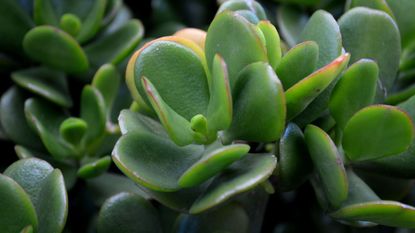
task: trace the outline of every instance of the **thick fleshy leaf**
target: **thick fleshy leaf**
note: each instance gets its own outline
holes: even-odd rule
[[[177,182],[182,174],[195,162],[199,159],[203,151],[201,146],[190,145],[185,147],[179,147],[169,140],[146,132],[131,132],[121,137],[115,146],[113,153],[113,158],[114,162],[126,175],[137,183],[152,189],[162,191],[174,191],[180,188]]]
[[[391,156],[370,161],[366,161],[357,164],[359,167],[373,171],[383,174],[403,178],[415,178],[415,169],[413,169],[415,166],[415,136],[409,148],[405,151],[397,155]],[[413,122],[415,122],[415,96],[397,106],[409,114]]]
[[[408,149],[414,137],[414,126],[409,116],[404,112],[395,107],[384,105],[375,105],[364,108],[353,115],[345,126],[342,144],[345,152],[349,159],[353,161],[358,161],[369,160],[398,154]]]
[[[77,16],[73,14],[68,13],[61,16],[63,17],[60,18],[60,22],[59,24],[60,28],[72,36],[75,37],[78,35],[82,25],[81,21]]]
[[[303,79],[316,70],[319,52],[318,44],[312,41],[307,41],[297,45],[291,49],[282,57],[281,61],[277,67],[276,72],[283,85],[284,89],[287,90],[298,82]]]
[[[30,200],[29,196],[27,194],[20,185],[10,178],[4,175],[0,174],[0,206],[2,207],[0,210],[0,227],[3,233],[13,233],[20,232],[25,226],[32,225],[36,229],[38,225],[37,215],[34,207]]]
[[[250,148],[248,145],[242,144],[235,144],[233,145],[225,146],[205,154],[187,170],[184,173],[180,178],[178,182],[181,187],[185,188],[195,186],[205,181],[214,176],[220,172],[225,169],[234,162],[240,159],[247,154]]]
[[[149,196],[140,189],[133,181],[122,175],[110,173],[105,173],[95,178],[87,179],[85,182],[89,193],[94,197],[93,201],[96,206],[100,206],[109,198],[122,192],[135,193],[149,200]]]
[[[0,21],[2,22],[0,26],[0,35],[2,35],[2,39],[0,41],[0,50],[15,53],[21,53],[23,50],[22,43],[25,33],[34,25],[30,17],[19,4],[17,0],[2,0],[0,3]]]
[[[16,144],[20,144],[25,146],[32,147],[38,149],[42,148],[40,139],[35,133],[31,127],[27,123],[24,111],[24,102],[26,97],[23,92],[16,87],[12,87],[4,93],[1,99],[0,110],[0,117],[2,129],[8,138],[12,139]]]
[[[274,70],[275,70],[281,59],[282,54],[280,42],[280,38],[278,32],[274,26],[268,21],[264,20],[259,22],[257,26],[262,32],[264,36],[265,40],[265,46],[267,51],[267,55],[269,63]]]
[[[90,39],[97,33],[101,26],[102,21],[104,16],[107,0],[93,0],[93,4],[89,10],[87,15],[82,21],[82,26],[80,31],[76,38],[80,43],[84,43]]]
[[[296,8],[291,6],[284,5],[279,7],[277,11],[277,19],[278,27],[280,31],[282,37],[289,46],[289,47],[293,47],[299,42],[301,38],[301,34],[304,28],[308,21],[308,16],[302,11]]]
[[[100,175],[107,171],[109,167],[111,164],[111,157],[109,156],[105,156],[101,158],[91,162],[85,164],[79,169],[77,173],[79,177],[86,179],[92,178]]]
[[[162,124],[172,140],[178,145],[182,146],[187,145],[193,142],[193,133],[190,122],[173,110],[162,98],[151,82],[144,76],[142,80],[148,99],[149,98],[151,105],[156,112]]]
[[[320,180],[326,197],[331,206],[335,208],[339,207],[343,201],[347,200],[348,188],[348,183],[346,173],[340,153],[338,151],[335,144],[325,132],[319,128],[313,125],[308,125],[305,130],[304,136],[312,160]]]
[[[218,232],[237,233],[248,233],[251,222],[248,214],[242,206],[238,203],[233,203],[233,202],[224,206],[209,212],[197,215],[188,215],[182,214],[179,218],[176,223],[178,229],[181,230],[174,232],[183,232],[206,233]]]
[[[386,0],[389,6],[392,10],[395,16],[396,21],[398,25],[401,35],[402,47],[405,48],[414,41],[415,37],[415,26],[413,23],[415,20],[415,15],[411,13],[415,11],[415,2],[411,0]]]
[[[75,146],[79,145],[79,144],[82,140],[82,139],[86,132],[88,127],[87,123],[83,120],[79,118],[69,117],[71,118],[68,118],[62,122],[59,128],[60,135],[62,136],[64,140],[70,143]]]
[[[317,64],[317,68],[320,68],[328,64],[336,58],[341,55],[342,45],[342,40],[340,32],[339,26],[336,21],[331,14],[323,10],[317,10],[311,17],[305,27],[301,35],[302,41],[314,41],[318,44],[319,50],[319,55]]]
[[[291,119],[300,113],[318,96],[327,88],[344,69],[347,65],[349,61],[350,55],[346,53],[337,58],[329,64],[311,74],[287,90],[285,94],[286,95],[287,111],[287,119]]]
[[[118,29],[110,34],[101,37],[95,41],[85,47],[85,51],[90,61],[92,66],[98,67],[106,63],[111,63],[116,65],[122,62],[125,58],[129,56],[134,49],[135,49],[142,38],[144,33],[143,27],[140,21],[135,19],[128,22]]]
[[[231,125],[233,111],[232,106],[232,96],[230,88],[226,63],[223,60],[219,55],[216,55],[213,64],[211,85],[210,98],[207,112],[208,130],[215,131],[227,129]]]
[[[293,123],[289,123],[287,126],[284,134],[279,143],[278,164],[277,168],[278,170],[278,184],[281,189],[285,191],[293,190],[294,189],[306,181],[312,171],[312,161],[310,161],[309,155],[305,142],[304,136],[301,130],[298,126]]]
[[[355,221],[367,221],[389,226],[395,227],[414,228],[415,224],[413,220],[415,217],[415,208],[398,202],[392,201],[373,201],[357,204],[349,205],[340,209],[335,212],[331,213],[332,217],[344,220]]]
[[[109,115],[114,101],[119,90],[120,82],[120,76],[114,65],[109,64],[105,64],[99,68],[95,74],[93,79],[92,84],[101,94],[104,99],[107,113]]]
[[[31,58],[48,66],[65,71],[69,73],[81,73],[86,71],[89,66],[88,60],[84,52],[78,43],[67,33],[57,28],[50,26],[38,26],[29,31],[25,36],[23,43],[23,46],[26,52]],[[59,53],[55,52],[59,50]]]
[[[167,138],[168,136],[163,127],[160,123],[153,119],[142,114],[133,112],[129,110],[122,110],[118,119],[121,132],[123,135],[128,133],[131,132],[147,132],[152,133],[161,137]]]
[[[372,9],[379,10],[383,11],[388,14],[393,18],[394,18],[394,15],[386,0],[348,0],[346,4],[346,10],[348,10],[355,7],[367,7]]]
[[[377,95],[380,99],[384,94],[382,88],[390,89],[395,81],[396,75],[398,69],[400,53],[400,40],[399,31],[396,24],[390,16],[384,12],[362,7],[356,7],[345,13],[339,20],[339,24],[343,40],[343,45],[346,51],[351,54],[351,62],[353,63],[363,58],[369,58],[375,60],[379,67],[379,78],[382,84],[378,86],[378,91]]]
[[[106,125],[106,112],[105,99],[97,88],[93,86],[87,85],[83,89],[81,96],[81,104],[80,117],[86,122],[88,126],[88,130],[86,131],[85,138],[86,142],[89,143],[100,138],[104,134]]]
[[[329,104],[330,113],[336,121],[339,127],[344,128],[347,122],[352,115],[362,108],[372,104],[374,100],[376,92],[376,87],[378,76],[378,66],[374,61],[366,59],[361,59],[348,68],[344,74],[341,77],[339,81],[336,85],[332,93]]]
[[[202,30],[195,28],[185,28],[176,32],[173,36],[176,36],[188,39],[196,43],[200,48],[204,49],[205,45],[206,36],[206,32]]]
[[[136,194],[124,192],[109,198],[103,205],[100,211],[97,223],[97,227],[98,233],[115,233],[113,232],[122,233],[162,233],[159,216],[156,210],[147,200]]]
[[[233,12],[226,11],[217,15],[210,25],[207,34],[205,47],[206,59],[209,68],[213,67],[214,56],[218,54],[223,57],[227,65],[229,76],[230,85],[232,89],[235,85],[238,78],[238,73],[246,66],[254,62],[261,61],[267,61],[267,55],[265,45],[261,38],[256,26],[250,23],[243,17]]]
[[[251,2],[248,2],[244,0],[233,0],[231,1],[227,1],[222,4],[221,5],[218,10],[217,14],[221,13],[227,10],[231,11],[235,11],[246,10],[251,12],[257,17],[261,20],[265,20],[267,18],[265,12],[263,8],[259,3],[255,1]]]
[[[277,76],[271,66],[266,63],[258,62],[250,65],[243,69],[238,77],[238,81],[235,86],[233,95],[234,99],[233,114],[234,114],[231,126],[225,133],[226,140],[239,139],[260,142],[265,142],[274,141],[280,138],[285,126],[285,117],[286,113],[285,104],[285,99],[282,86]]]
[[[21,87],[26,89],[47,99],[52,102],[57,104],[63,107],[69,107],[73,104],[69,93],[67,81],[65,75],[61,72],[46,68],[41,67],[39,68],[32,68],[24,70],[20,70],[12,73],[11,76],[14,82]]]
[[[190,40],[178,37],[164,37],[148,43],[138,51],[134,55],[130,60],[127,70],[127,82],[131,93],[138,92],[141,97],[149,105],[151,105],[142,82],[144,76],[155,86],[160,95],[169,107],[189,121],[194,116],[198,114],[205,114],[209,100],[209,89],[203,57],[203,52],[200,47]]]
[[[242,159],[234,163],[212,182],[207,189],[194,203],[190,209],[190,214],[196,214],[211,208],[227,200],[233,196],[253,188],[266,180],[272,173],[276,166],[277,161],[273,155],[265,154],[261,155],[257,154],[249,154]]]
[[[16,161],[3,173],[15,180],[26,192],[30,197],[33,204],[36,210],[39,224],[38,231],[40,233],[51,233],[62,232],[64,226],[66,221],[68,200],[62,174],[59,170],[55,169],[45,161],[33,158]]]
[[[55,107],[51,106],[46,102],[39,99],[28,99],[25,103],[25,107],[24,107],[27,120],[36,130],[42,140],[43,144],[53,157],[59,159],[71,156],[75,156],[76,154],[73,149],[61,136],[59,130],[61,123],[66,119],[66,115],[59,109]]]

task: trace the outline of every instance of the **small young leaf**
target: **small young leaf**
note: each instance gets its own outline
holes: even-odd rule
[[[75,37],[78,35],[81,28],[82,24],[80,20],[77,16],[73,14],[68,13],[61,16],[63,17],[60,18],[60,22],[59,24],[60,28],[72,36]]]
[[[95,74],[93,79],[92,84],[101,94],[104,99],[106,108],[107,115],[109,115],[114,101],[119,90],[120,82],[120,76],[117,70],[113,65],[109,64],[105,64],[99,68]]]
[[[96,177],[102,174],[107,171],[112,161],[110,156],[105,156],[101,158],[89,163],[85,164],[79,169],[77,173],[78,177],[85,178],[83,179],[88,179]]]
[[[85,137],[86,142],[89,143],[97,139],[103,135],[105,131],[106,123],[106,113],[105,102],[104,98],[98,89],[92,86],[88,85],[83,88],[81,96],[81,103],[80,118],[86,122],[88,129],[86,132]]]
[[[275,27],[271,24],[271,22],[263,20],[259,22],[257,26],[262,32],[264,36],[265,40],[265,45],[267,52],[267,56],[270,64],[273,69],[275,70],[281,59],[282,54],[280,42],[280,38],[278,32]]]

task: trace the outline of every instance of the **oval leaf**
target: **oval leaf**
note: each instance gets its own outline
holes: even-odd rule
[[[395,107],[384,105],[374,105],[363,109],[354,114],[345,127],[344,131],[344,135],[342,143],[344,150],[350,160],[355,161],[369,160],[397,154],[407,150],[412,141],[414,132],[414,126],[409,116],[404,112]]]

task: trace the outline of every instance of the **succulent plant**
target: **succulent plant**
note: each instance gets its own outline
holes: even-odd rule
[[[254,1],[238,0],[223,1],[206,31],[194,28],[184,28],[169,36],[151,39],[139,47],[143,32],[141,24],[133,18],[121,1],[49,1],[45,0],[25,1],[3,0],[0,4],[1,35],[8,34],[0,40],[0,72],[9,73],[14,84],[2,95],[0,106],[1,135],[14,143],[19,160],[8,166],[0,176],[0,228],[2,232],[130,232],[207,232],[260,232],[264,214],[279,212],[266,202],[277,196],[291,207],[293,197],[308,188],[315,193],[302,202],[317,203],[319,210],[303,208],[297,211],[314,221],[319,232],[350,232],[349,228],[370,227],[381,225],[400,228],[415,228],[415,207],[410,206],[415,162],[415,97],[414,80],[415,28],[413,22],[414,0],[348,0],[344,8],[342,1],[324,1],[282,0],[266,4],[269,9]],[[275,232],[303,232],[300,226],[274,219],[277,224]],[[171,19],[170,15],[163,16],[166,1],[160,1],[155,13],[163,24]],[[174,27],[163,25],[151,35],[162,34],[160,28],[169,31]],[[87,227],[74,227],[75,217]],[[120,80],[125,73],[126,88]],[[272,15],[276,26],[267,18]]]

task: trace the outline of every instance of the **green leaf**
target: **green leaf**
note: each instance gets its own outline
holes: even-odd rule
[[[376,92],[376,85],[379,72],[377,64],[374,61],[366,59],[361,59],[348,68],[346,71],[341,77],[339,81],[336,85],[332,93],[329,104],[330,113],[336,121],[339,127],[343,128],[352,115],[362,108],[372,104],[374,100]]]
[[[238,73],[246,66],[254,62],[261,61],[267,61],[267,57],[265,45],[261,39],[260,32],[256,27],[256,26],[250,23],[243,17],[233,12],[226,11],[217,15],[210,25],[207,34],[205,46],[206,60],[209,68],[213,67],[214,56],[218,54],[222,56],[227,65],[229,76],[230,85],[232,89],[235,85],[238,77]]]
[[[350,10],[351,8],[358,7],[366,7],[377,10],[383,11],[388,14],[393,18],[394,18],[394,15],[386,0],[348,0],[346,4],[346,10]]]
[[[0,22],[2,22],[0,25],[0,35],[2,35],[2,39],[0,41],[0,50],[9,52],[14,53],[22,53],[23,51],[22,43],[24,36],[29,29],[34,25],[30,17],[19,4],[19,2],[15,0],[2,0],[0,3]]]
[[[93,86],[87,85],[83,89],[81,96],[81,104],[80,117],[87,123],[88,129],[86,132],[85,137],[86,142],[89,143],[94,141],[101,137],[105,133],[106,123],[106,114],[105,101],[99,90]]]
[[[267,55],[269,62],[269,63],[274,70],[275,70],[281,59],[282,55],[281,47],[280,42],[280,38],[278,32],[274,26],[269,21],[263,20],[258,23],[257,26],[262,32],[264,36],[265,40],[265,46],[267,51]]]
[[[410,179],[415,177],[415,169],[413,169],[415,166],[415,136],[409,148],[405,151],[397,155],[391,156],[370,161],[364,161],[355,165],[366,170],[374,171],[378,173],[401,178],[408,178]],[[415,96],[397,106],[409,114],[413,123],[415,120]]]
[[[111,108],[119,90],[120,82],[120,76],[117,70],[113,65],[109,64],[105,64],[98,69],[94,76],[92,81],[92,85],[99,91],[104,99],[106,108],[107,115],[110,115]]]
[[[277,162],[275,157],[273,155],[265,154],[261,155],[257,154],[249,154],[242,159],[234,163],[212,182],[206,190],[194,203],[190,209],[190,214],[196,214],[211,208],[229,199],[233,196],[251,189],[263,182],[270,176],[275,168]]]
[[[88,127],[87,123],[83,120],[79,118],[70,117],[62,122],[59,129],[60,133],[65,140],[73,145],[78,145],[82,140],[82,139],[86,132]]]
[[[219,148],[211,152],[205,154],[188,169],[183,173],[178,182],[179,186],[185,188],[195,186],[205,181],[219,173],[230,165],[234,162],[240,159],[247,154],[250,148],[248,145],[242,144],[235,144]]]
[[[177,145],[182,146],[187,145],[193,142],[193,133],[190,122],[173,110],[162,98],[151,82],[145,77],[143,77],[142,81],[148,98],[150,99],[151,105],[156,112],[162,124],[170,137]]]
[[[89,67],[88,60],[84,52],[78,43],[67,33],[57,28],[50,26],[38,26],[29,31],[25,36],[23,43],[24,50],[31,58],[48,66],[54,68],[70,73],[81,73],[87,71],[88,67]]]
[[[241,71],[234,89],[233,98],[234,96],[233,116],[233,120],[230,128],[225,133],[225,137],[229,141],[233,139],[239,139],[260,142],[266,142],[278,140],[283,132],[285,125],[286,110],[285,107],[285,99],[282,86],[277,76],[271,66],[263,62],[258,62],[250,65]]]
[[[261,20],[265,20],[267,17],[262,5],[255,1],[251,2],[248,2],[244,0],[233,0],[231,1],[227,1],[222,4],[221,5],[216,13],[219,14],[225,11],[231,11],[246,10],[251,12]]]
[[[68,117],[60,110],[55,107],[51,106],[46,102],[39,99],[32,99],[34,98],[26,100],[24,108],[27,120],[35,129],[39,135],[43,143],[43,144],[53,157],[60,159],[76,155],[73,149],[61,136],[59,130],[60,124]]]
[[[51,0],[34,0],[33,3],[33,16],[35,21],[37,25],[41,25],[46,24],[51,25],[58,26],[59,20],[58,14],[55,7],[56,7]]]
[[[395,80],[399,64],[400,51],[401,49],[399,31],[393,19],[386,13],[376,10],[360,7],[356,7],[345,13],[339,20],[339,24],[343,40],[343,45],[346,51],[351,54],[351,62],[353,63],[363,58],[370,58],[377,62],[379,69],[379,78],[381,82],[378,87],[378,91],[377,96],[381,98],[384,94],[382,88],[389,90],[392,86]]]
[[[318,96],[327,88],[344,69],[348,64],[350,55],[346,53],[337,58],[329,64],[311,74],[287,90],[285,94],[286,95],[287,113],[287,120],[291,119],[300,113]]]
[[[72,36],[75,37],[78,35],[82,26],[82,24],[80,20],[77,16],[73,14],[68,13],[61,16],[63,17],[60,18],[60,22],[59,24],[60,28]]]
[[[410,118],[407,114],[396,107],[384,105],[374,105],[362,109],[352,116],[346,125],[344,131],[344,135],[342,143],[344,150],[348,158],[353,161],[358,161],[369,160],[398,154],[407,150],[413,140],[414,132],[414,127]]]
[[[110,63],[114,65],[120,64],[124,59],[131,55],[132,51],[136,48],[143,36],[144,32],[143,26],[140,21],[135,19],[129,21],[115,31],[101,37],[95,41],[89,44],[85,47],[85,51],[93,67],[98,67],[106,63]]]
[[[281,33],[282,37],[289,46],[289,47],[293,47],[299,42],[301,38],[301,34],[304,28],[308,21],[308,16],[301,10],[291,6],[287,5],[282,5],[277,10],[277,21],[280,34]]]
[[[15,180],[29,195],[34,206],[35,207],[39,222],[38,233],[53,233],[62,232],[64,226],[66,221],[68,200],[64,183],[63,177],[59,169],[55,169],[46,162],[35,158],[30,158],[17,161],[7,168],[4,174]]]
[[[230,88],[226,63],[224,61],[218,54],[214,58],[212,73],[212,78],[210,92],[210,97],[207,111],[208,129],[212,131],[226,130],[231,124],[233,111],[232,108],[232,96]]]
[[[287,90],[301,80],[316,70],[317,66],[318,56],[318,45],[313,41],[307,41],[297,45],[291,49],[282,57],[281,61],[277,67],[276,72],[283,85],[284,89]]]
[[[105,173],[95,178],[88,179],[85,181],[88,192],[94,197],[93,201],[96,206],[100,206],[109,198],[122,192],[135,193],[149,200],[149,196],[140,189],[133,181],[122,175],[111,173]]]
[[[2,129],[6,135],[10,139],[17,144],[20,144],[25,146],[32,147],[38,149],[42,148],[40,139],[33,130],[27,123],[24,111],[24,102],[26,97],[23,92],[14,86],[7,90],[3,95],[1,99],[0,108],[0,117]]]
[[[187,232],[208,233],[217,232],[240,233],[249,233],[249,228],[253,221],[254,220],[250,221],[249,215],[243,207],[238,203],[233,202],[218,208],[209,212],[197,215],[188,215],[182,214],[179,218],[176,223],[178,229],[174,232]]]
[[[96,160],[83,165],[78,171],[77,173],[78,177],[84,178],[85,179],[89,179],[100,175],[107,171],[109,167],[111,164],[111,157],[109,156],[105,156]]]
[[[317,10],[311,17],[303,30],[301,35],[302,41],[314,41],[318,44],[319,50],[319,55],[317,64],[317,68],[320,68],[328,64],[337,57],[341,55],[342,45],[342,35],[341,37],[339,26],[336,21],[331,14],[323,10]]]
[[[187,39],[176,37],[165,37],[148,43],[137,52],[130,60],[129,66],[127,70],[127,82],[132,93],[137,91],[147,104],[150,105],[146,90],[143,84],[143,77],[147,78],[155,87],[160,95],[168,106],[173,110],[189,121],[194,116],[198,114],[205,115],[209,100],[209,89],[203,57],[203,53],[199,46]],[[174,82],[168,81],[173,79]]]
[[[277,167],[278,171],[278,184],[282,190],[287,191],[292,190],[296,188],[306,181],[312,171],[312,162],[310,161],[303,133],[299,127],[293,123],[289,123],[286,128],[283,136],[279,142],[278,165]]]
[[[324,131],[313,125],[308,125],[305,130],[304,136],[309,152],[317,173],[320,179],[326,197],[332,207],[337,208],[347,199],[348,189],[348,183],[346,174],[342,159],[334,143]]]
[[[115,146],[113,153],[113,158],[114,162],[122,172],[137,183],[154,190],[161,191],[174,191],[180,188],[177,182],[183,173],[193,164],[199,159],[202,153],[202,148],[199,146],[191,145],[184,147],[179,147],[169,140],[146,132],[131,132],[121,137]]]
[[[88,12],[88,15],[84,18],[82,22],[82,26],[76,38],[80,43],[83,43],[91,39],[99,30],[104,16],[107,0],[94,0],[92,5]]]
[[[367,221],[393,227],[414,228],[415,224],[413,220],[415,217],[415,208],[398,202],[392,201],[371,201],[373,202],[368,202],[350,205],[342,208],[331,214],[332,217],[350,221]]]
[[[168,136],[166,132],[161,124],[155,120],[151,118],[141,114],[133,112],[129,110],[122,110],[118,119],[119,123],[120,129],[123,135],[128,133],[131,132],[145,132],[152,133],[161,137],[168,138]]]
[[[63,107],[72,107],[72,101],[70,95],[66,78],[64,73],[43,67],[38,67],[36,68],[31,68],[24,70],[20,70],[12,73],[11,76],[14,82],[21,87],[30,91],[45,98],[50,101]]]
[[[415,19],[415,15],[411,13],[415,11],[415,2],[411,0],[386,0],[389,6],[392,10],[395,16],[396,22],[398,25],[401,36],[402,45],[403,49],[413,42],[415,38],[415,26],[413,23]]]
[[[32,225],[36,229],[38,225],[38,222],[35,210],[31,202],[29,196],[25,192],[21,186],[10,178],[4,175],[0,174],[0,206],[2,207],[0,210],[0,227],[4,233],[15,233],[20,231],[28,225]]]
[[[115,232],[120,233],[131,233],[135,232],[146,233],[162,233],[159,216],[155,208],[146,200],[136,194],[123,192],[108,199],[103,205],[99,213],[97,224],[98,233],[111,233]]]

